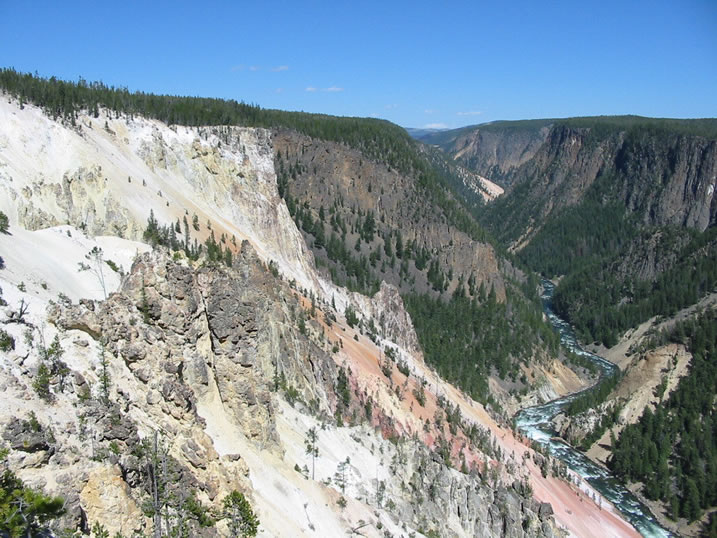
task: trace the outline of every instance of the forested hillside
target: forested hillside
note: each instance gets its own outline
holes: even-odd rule
[[[694,320],[678,324],[664,340],[686,345],[693,355],[690,373],[681,380],[676,390],[652,412],[648,407],[638,423],[625,427],[613,448],[613,456],[609,463],[612,470],[628,480],[642,482],[647,498],[664,501],[669,507],[672,519],[683,518],[693,521],[699,518],[704,510],[717,505],[717,419],[714,399],[717,392],[717,366],[715,354],[717,350],[717,311],[712,309]],[[717,534],[717,519],[713,515],[708,532],[711,537]]]
[[[417,155],[431,165],[446,187],[439,192],[428,188],[412,174],[404,174],[368,157],[358,150],[283,129],[275,134],[275,160],[280,192],[320,267],[324,268],[335,282],[364,293],[374,293],[382,280],[399,288],[414,322],[426,359],[442,376],[458,385],[479,401],[494,401],[488,388],[490,375],[502,380],[514,390],[527,392],[532,382],[521,371],[521,365],[534,366],[558,355],[555,335],[543,320],[536,290],[538,280],[517,268],[488,242],[487,235],[472,217],[482,205],[465,203],[470,193],[457,194],[451,187],[459,182],[450,164],[423,150]]]
[[[556,309],[574,324],[584,340],[612,345],[625,330],[655,315],[667,315],[697,300],[716,287],[717,278],[713,269],[716,252],[712,229],[717,222],[717,199],[714,195],[714,178],[717,173],[717,120],[663,120],[628,116],[555,120],[540,147],[523,163],[510,169],[512,188],[485,211],[480,220],[530,268],[549,277],[563,276],[555,296]],[[521,121],[502,134],[510,140],[512,130],[521,129]]]

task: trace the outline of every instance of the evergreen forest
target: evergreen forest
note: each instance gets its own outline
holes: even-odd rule
[[[714,400],[717,393],[717,363],[714,356],[717,351],[717,311],[713,308],[697,318],[679,323],[667,336],[668,341],[685,345],[693,355],[689,374],[681,379],[677,388],[653,410],[646,408],[638,423],[626,426],[615,443],[609,466],[616,474],[630,481],[638,481],[644,484],[643,491],[648,498],[666,503],[674,520],[680,517],[693,521],[701,516],[704,510],[717,505],[717,418]],[[710,536],[717,534],[717,522],[713,517],[708,532]]]

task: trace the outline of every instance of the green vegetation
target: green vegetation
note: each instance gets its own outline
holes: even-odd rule
[[[7,234],[9,229],[9,221],[7,216],[4,212],[0,211],[0,233]]]
[[[574,416],[585,412],[591,409],[595,409],[599,410],[599,406],[603,404],[617,386],[624,375],[619,370],[604,378],[595,386],[585,391],[575,398],[565,410],[565,414],[569,416]],[[612,427],[617,421],[621,410],[621,405],[613,404],[602,410],[602,416],[599,421],[595,426],[584,438],[580,440],[579,448],[586,452],[596,441],[600,439],[607,429]]]
[[[587,452],[594,443],[599,440],[606,431],[617,423],[622,406],[616,405],[611,405],[602,416],[599,422],[591,432],[580,441],[579,448],[584,451]]]
[[[427,143],[438,145],[446,149],[450,149],[454,141],[459,137],[476,130],[495,133],[525,133],[536,132],[545,127],[554,126],[563,126],[575,128],[591,129],[599,135],[617,131],[649,131],[661,133],[677,133],[685,135],[700,136],[710,139],[717,139],[717,119],[711,118],[695,119],[652,118],[633,115],[624,115],[620,116],[598,116],[544,119],[508,121],[498,121],[428,134],[420,138]]]
[[[5,468],[0,475],[0,528],[12,538],[46,535],[47,531],[46,524],[63,515],[65,511],[63,498],[57,497],[52,497],[28,487],[11,471]],[[0,449],[0,460],[2,460],[2,467],[5,467],[6,449]]]
[[[503,377],[517,373],[515,362],[532,356],[535,343],[539,348],[557,350],[553,334],[542,320],[536,302],[526,299],[517,287],[509,295],[508,304],[500,304],[476,283],[474,274],[454,277],[452,267],[446,267],[437,250],[420,243],[420,238],[406,241],[399,228],[389,229],[373,211],[354,212],[349,223],[346,211],[338,211],[339,200],[334,200],[334,207],[313,209],[292,190],[292,181],[307,168],[299,162],[290,162],[287,155],[277,155],[276,165],[279,191],[295,221],[317,254],[317,263],[326,264],[335,282],[364,293],[374,293],[389,272],[395,272],[412,314],[421,318],[417,325],[420,339],[431,361],[444,374],[484,400],[488,397],[486,375],[496,371]],[[482,207],[475,196],[470,197],[454,167],[435,152],[423,149],[401,128],[388,122],[372,119],[348,118],[264,109],[232,100],[156,95],[107,86],[100,82],[70,82],[2,69],[0,73],[0,87],[23,103],[34,103],[56,120],[74,124],[81,111],[96,117],[109,111],[111,115],[140,115],[173,124],[193,126],[216,126],[237,125],[294,130],[313,138],[344,144],[360,151],[363,156],[415,180],[415,194],[436,217],[441,226],[462,231],[474,240],[486,243],[492,240],[475,218]],[[151,212],[143,238],[150,244],[161,245],[195,260],[204,252],[209,260],[232,264],[232,251],[216,240],[212,231],[203,246],[191,240],[188,221],[161,226]],[[470,296],[443,301],[439,299],[456,281],[461,294]],[[452,324],[450,311],[455,307],[469,318]],[[199,220],[194,214],[190,220],[194,230],[199,231]],[[436,308],[443,315],[431,316],[430,308]],[[467,326],[470,330],[465,337],[457,333]],[[412,218],[421,219],[421,213],[414,212]]]
[[[568,416],[572,416],[586,411],[590,409],[595,408],[604,402],[617,385],[622,377],[621,372],[617,372],[605,378],[604,378],[595,386],[585,391],[572,401],[565,411]]]
[[[345,315],[346,321],[349,327],[353,328],[359,323],[359,319],[354,309],[350,303],[345,310]]]
[[[526,265],[543,274],[551,276],[572,273],[584,268],[593,270],[595,264],[613,256],[628,245],[637,233],[636,222],[627,215],[623,206],[616,202],[605,204],[596,199],[601,196],[599,192],[594,192],[579,205],[568,208],[557,217],[549,219],[527,246],[521,252],[519,257]]]
[[[231,268],[233,261],[233,254],[229,245],[221,247],[227,241],[223,233],[218,243],[215,238],[214,231],[212,230],[203,245],[198,244],[196,237],[192,244],[186,216],[184,220],[184,237],[177,236],[177,230],[182,230],[178,220],[175,225],[160,225],[156,219],[151,209],[147,227],[143,234],[144,241],[154,246],[163,246],[174,252],[183,251],[186,257],[191,260],[197,260],[203,253],[208,263],[222,263]]]
[[[452,188],[461,184],[450,167],[438,166],[417,148],[417,143],[400,127],[384,120],[343,117],[265,109],[232,100],[147,94],[143,92],[130,92],[125,88],[110,87],[100,82],[89,83],[82,79],[72,82],[20,73],[12,69],[1,69],[0,74],[0,87],[23,103],[30,102],[44,109],[48,115],[74,124],[79,113],[84,111],[99,118],[100,108],[130,116],[138,115],[158,119],[167,123],[191,126],[216,126],[237,125],[278,129],[285,128],[292,129],[314,138],[341,143],[360,150],[365,156],[415,178],[419,187],[443,212],[450,223],[477,240],[487,241],[488,237],[461,203],[454,198]],[[280,193],[284,196],[285,180],[279,179]],[[368,238],[372,237],[371,229],[364,231]],[[193,219],[194,230],[198,230],[198,221]]]
[[[0,87],[24,103],[32,103],[44,109],[50,116],[74,123],[79,113],[84,111],[98,117],[101,108],[131,116],[136,115],[157,119],[169,124],[193,126],[218,125],[236,125],[272,128],[290,128],[312,137],[343,143],[359,149],[368,156],[399,170],[407,171],[422,167],[413,150],[413,142],[403,129],[384,120],[343,117],[265,109],[233,100],[165,95],[158,95],[108,86],[101,82],[88,82],[81,78],[78,82],[61,81],[54,77],[46,78],[3,68],[0,72]]]
[[[52,401],[53,396],[50,387],[50,380],[51,378],[49,369],[45,363],[41,363],[36,374],[32,384],[33,388],[41,399],[48,403]]]
[[[609,260],[587,266],[580,270],[570,274],[560,282],[554,297],[554,305],[557,312],[569,318],[575,326],[580,337],[587,341],[599,340],[608,346],[614,345],[623,332],[656,315],[671,316],[681,309],[697,302],[717,287],[717,226],[701,234],[692,233],[692,239],[677,251],[676,262],[652,282],[629,278],[621,278],[612,270],[613,262]],[[687,236],[690,232],[681,232]]]
[[[0,328],[0,351],[7,352],[13,350],[15,347],[15,341],[14,337],[4,330],[5,329]]]
[[[307,432],[305,440],[305,448],[306,454],[311,456],[312,460],[312,480],[315,479],[315,460],[319,455],[318,439],[318,435],[317,431],[315,427],[311,427]]]
[[[32,384],[33,388],[41,399],[48,403],[53,401],[54,395],[50,389],[50,383],[53,378],[56,378],[58,382],[57,388],[61,393],[64,389],[64,380],[69,373],[69,369],[66,363],[61,359],[64,353],[57,334],[50,346],[46,346],[43,339],[38,349],[40,357],[40,363]]]
[[[166,123],[193,126],[214,125],[218,126],[237,125],[278,129],[288,128],[318,139],[342,143],[359,150],[367,157],[416,178],[419,186],[445,213],[450,222],[476,239],[485,240],[484,233],[461,204],[457,202],[450,193],[448,185],[456,181],[445,177],[445,171],[436,167],[417,149],[417,145],[404,129],[387,121],[367,118],[341,117],[266,109],[236,101],[210,98],[157,95],[141,92],[130,92],[125,88],[110,87],[100,82],[89,83],[83,79],[73,82],[59,80],[54,77],[48,79],[7,68],[0,70],[0,87],[23,103],[30,102],[44,109],[48,115],[74,124],[80,111],[99,117],[101,108],[131,116],[136,115],[158,119]]]
[[[349,408],[351,400],[351,393],[349,381],[349,378],[344,368],[338,368],[336,391],[338,398],[338,405],[337,413],[345,412]]]
[[[502,378],[510,377],[514,382],[519,373],[518,363],[522,361],[526,363],[540,352],[557,354],[560,338],[542,321],[542,312],[536,302],[529,301],[521,294],[508,288],[506,303],[497,302],[493,291],[483,300],[469,298],[462,294],[456,294],[448,301],[426,295],[406,295],[403,300],[417,330],[418,337],[428,363],[435,367],[442,377],[462,388],[473,398],[482,402],[491,401],[488,385],[488,375],[496,373]]]
[[[253,511],[249,502],[246,498],[243,493],[233,490],[223,501],[223,517],[229,520],[229,528],[231,536],[240,537],[251,537],[256,536],[260,522]]]
[[[379,221],[371,210],[364,211],[354,206],[349,207],[340,195],[333,200],[327,212],[324,207],[311,207],[309,198],[297,196],[292,185],[299,177],[309,173],[307,166],[289,155],[278,152],[275,161],[279,194],[283,197],[296,225],[304,234],[310,247],[314,250],[318,264],[327,266],[334,282],[351,290],[370,295],[378,291],[382,279],[393,280],[385,274],[398,272],[401,281],[409,281],[414,268],[418,271],[428,270],[426,276],[434,289],[442,291],[448,284],[438,262],[425,246],[413,241],[404,244],[400,229],[388,227],[383,221],[384,217]],[[413,168],[404,172],[416,178],[416,195],[436,217],[470,236],[474,240],[484,242],[491,241],[484,229],[478,225],[472,213],[477,207],[473,201],[456,192],[456,186],[463,184],[450,168],[442,165],[446,159],[429,158],[413,146],[405,150],[412,154]]]
[[[627,131],[628,133],[651,132],[660,134],[673,133],[684,135],[704,137],[710,139],[717,140],[717,119],[711,118],[695,119],[652,118],[633,115],[625,115],[621,116],[608,116],[578,117],[555,120],[554,124],[577,128],[588,128],[594,131],[596,135],[618,131]]]
[[[155,430],[151,440],[146,437],[136,449],[136,455],[142,459],[141,465],[145,490],[147,496],[142,506],[145,516],[152,518],[156,536],[190,536],[199,534],[197,527],[212,527],[216,522],[210,510],[201,504],[193,490],[187,488],[187,478],[186,473],[175,459],[169,455],[169,447]]]
[[[713,309],[694,319],[679,323],[669,336],[670,341],[685,344],[693,354],[689,372],[679,383],[667,400],[657,407],[654,412],[647,408],[638,423],[626,426],[615,443],[609,465],[615,473],[628,480],[642,482],[647,498],[660,500],[670,506],[672,518],[683,517],[693,521],[701,516],[703,510],[717,506],[717,360],[717,310]]]
[[[518,255],[521,262],[532,269],[549,277],[565,275],[556,289],[553,301],[556,312],[573,324],[579,337],[586,342],[599,341],[611,348],[623,332],[656,315],[672,315],[678,310],[696,302],[717,287],[717,227],[711,227],[703,233],[683,229],[649,227],[639,221],[639,212],[630,213],[616,197],[616,178],[608,173],[597,178],[582,200],[577,204],[552,213],[529,243]],[[539,214],[538,202],[531,198],[529,181],[516,186],[511,196],[494,203],[484,220],[488,224],[493,223],[495,232],[501,240],[509,242],[518,237],[529,214]],[[640,280],[628,271],[618,269],[622,260],[629,258],[634,249],[651,242],[657,240],[655,255],[658,260],[675,260],[654,281]],[[508,223],[499,229],[496,223]]]

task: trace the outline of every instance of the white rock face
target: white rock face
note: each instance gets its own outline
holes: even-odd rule
[[[66,224],[85,229],[92,235],[113,235],[139,240],[152,210],[160,224],[170,224],[186,216],[190,222],[194,213],[198,216],[201,232],[191,231],[201,243],[208,236],[208,220],[217,238],[223,233],[249,240],[263,259],[275,261],[283,273],[291,274],[304,289],[319,289],[319,283],[311,265],[311,256],[277,192],[270,135],[263,129],[170,127],[158,121],[141,118],[114,118],[104,113],[97,118],[82,115],[75,129],[52,120],[36,107],[27,104],[23,109],[5,98],[0,101],[0,209],[10,217],[10,222],[31,230]]]
[[[379,301],[373,305],[362,296],[351,294],[319,277],[315,270],[313,258],[277,190],[270,133],[263,129],[232,127],[198,127],[169,126],[159,121],[142,118],[115,117],[103,111],[97,118],[81,114],[75,128],[50,119],[37,107],[26,105],[21,109],[15,101],[4,98],[0,100],[0,210],[8,215],[12,224],[31,230],[67,224],[85,230],[91,235],[112,235],[140,241],[151,210],[161,225],[171,224],[186,217],[190,224],[190,236],[202,243],[209,234],[208,221],[217,239],[223,233],[238,240],[247,239],[265,262],[274,261],[283,275],[327,302],[333,301],[340,313],[351,303],[367,318],[377,319],[388,291],[382,291]],[[393,322],[393,337],[403,333],[402,343],[411,351],[417,347],[409,316],[404,312],[400,328]],[[201,226],[197,233],[191,225],[195,213]]]

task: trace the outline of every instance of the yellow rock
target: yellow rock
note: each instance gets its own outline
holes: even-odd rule
[[[88,481],[80,494],[81,505],[86,514],[90,525],[100,521],[112,537],[118,532],[122,535],[130,535],[133,531],[142,529],[145,525],[145,518],[141,510],[134,500],[129,495],[129,487],[122,478],[118,466],[102,466],[91,471]]]

